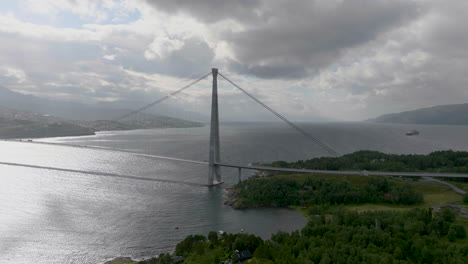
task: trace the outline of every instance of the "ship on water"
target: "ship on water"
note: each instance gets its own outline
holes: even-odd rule
[[[408,136],[419,135],[419,131],[415,130],[409,130],[411,131],[407,131],[406,134]]]

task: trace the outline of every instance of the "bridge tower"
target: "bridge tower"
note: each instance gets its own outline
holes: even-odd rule
[[[211,120],[210,125],[210,133],[209,156],[209,164],[208,185],[211,186],[221,183],[221,175],[220,168],[217,164],[220,160],[220,148],[219,125],[218,102],[217,80],[218,74],[218,68],[212,68],[212,75],[213,79],[212,90]]]

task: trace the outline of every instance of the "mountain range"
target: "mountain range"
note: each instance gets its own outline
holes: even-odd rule
[[[203,126],[203,123],[184,120],[179,118],[143,113],[138,114],[138,119],[133,119],[117,121],[116,118],[131,111],[130,109],[119,108],[115,105],[111,104],[107,106],[86,104],[75,102],[70,102],[58,101],[40,97],[18,93],[5,88],[0,87],[0,138],[12,138],[64,136],[93,135],[95,131],[112,130],[124,130],[154,128],[189,127],[196,127]]]
[[[47,137],[70,136],[95,135],[95,129],[88,127],[81,126],[54,116],[38,114],[33,112],[16,110],[0,106],[0,138],[6,139],[17,138],[34,138]]]
[[[95,104],[88,104],[72,101],[66,101],[54,100],[42,97],[15,92],[4,87],[0,87],[0,105],[8,108],[56,116],[70,120],[84,120],[88,121],[99,120],[112,120],[144,105],[149,102],[117,101],[119,102],[103,102]],[[167,105],[160,104],[156,107],[145,111],[146,114],[157,116],[170,116],[175,118],[195,120],[201,122],[209,120],[207,117],[194,113],[180,110]]]
[[[468,125],[468,103],[466,104],[460,104],[442,105],[402,112],[398,113],[394,113],[382,115],[376,118],[367,120],[367,121],[381,123],[391,123],[414,124],[446,125]]]

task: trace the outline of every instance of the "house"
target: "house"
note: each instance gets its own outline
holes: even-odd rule
[[[237,257],[238,263],[243,264],[245,260],[252,258],[252,255],[250,251],[249,250],[245,250],[241,251],[237,250],[232,254],[235,255]]]
[[[252,255],[250,251],[249,250],[245,250],[241,251],[237,250],[231,255],[231,258],[220,262],[220,264],[244,264],[244,260],[245,261],[249,259],[252,258]],[[237,259],[237,263],[232,261],[236,259]]]
[[[181,256],[175,256],[171,257],[172,264],[173,263],[180,263],[184,261],[184,258]]]

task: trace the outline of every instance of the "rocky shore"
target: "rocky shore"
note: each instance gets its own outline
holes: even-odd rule
[[[103,264],[131,264],[135,263],[135,261],[128,257],[118,257],[112,260],[107,261]]]
[[[238,194],[236,190],[234,185],[225,189],[224,201],[224,205],[227,205],[235,209],[241,209],[241,208],[236,206],[236,202],[238,201],[237,194]]]
[[[260,208],[276,208],[281,207],[275,204],[263,205],[258,205],[250,206],[242,205],[239,201],[238,195],[238,191],[236,190],[235,185],[225,188],[224,205],[230,206],[233,209],[239,209]]]

